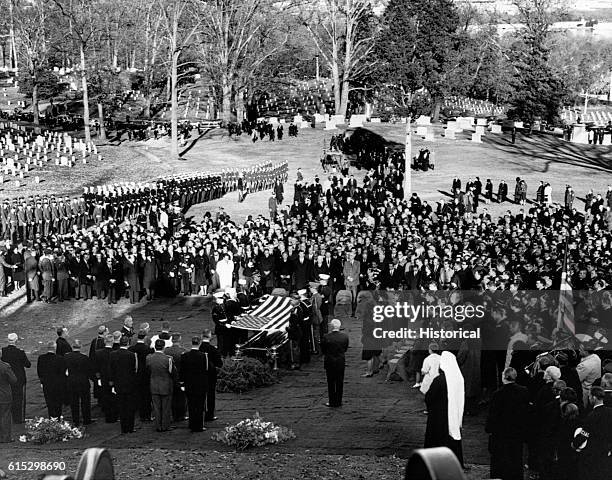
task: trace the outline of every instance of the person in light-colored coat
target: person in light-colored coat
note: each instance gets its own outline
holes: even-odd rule
[[[146,367],[150,377],[150,388],[152,399],[156,430],[160,432],[169,430],[172,414],[172,397],[176,375],[176,369],[172,358],[162,352],[165,347],[165,340],[158,339],[155,343],[155,352],[146,356]]]

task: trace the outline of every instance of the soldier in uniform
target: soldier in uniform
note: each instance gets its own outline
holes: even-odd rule
[[[28,239],[27,234],[28,223],[26,213],[26,204],[24,201],[18,208],[16,213],[18,225],[19,233],[18,237],[24,242]]]
[[[49,201],[46,197],[43,200],[42,210],[43,220],[43,225],[42,234],[45,238],[49,236],[51,232],[53,222],[52,218],[51,207]]]
[[[36,205],[34,209],[34,222],[35,226],[34,226],[33,230],[35,230],[35,236],[41,238],[44,233],[43,229],[44,217],[43,212],[42,203],[40,199],[36,200]]]
[[[68,224],[68,215],[64,201],[60,197],[58,204],[58,212],[59,234],[64,236],[67,232]]]
[[[58,233],[60,225],[60,213],[59,206],[55,198],[52,196],[51,205],[51,233]]]
[[[212,309],[211,316],[212,314],[212,320],[215,326],[215,334],[217,337],[217,346],[222,356],[224,357],[231,353],[231,343],[229,337],[230,332],[227,325],[228,319],[224,304],[224,292],[218,292],[214,294],[215,304]]]
[[[27,240],[34,240],[35,234],[35,219],[33,207],[30,201],[25,205],[25,212],[27,228]]]
[[[88,225],[88,215],[89,217],[88,207],[86,201],[84,197],[80,197],[77,201],[76,206],[77,206],[79,225],[81,229],[86,229]]]
[[[302,341],[302,326],[303,320],[302,315],[302,311],[300,307],[299,295],[292,294],[292,310],[290,314],[288,326],[286,331],[287,331],[290,347],[290,355],[291,369],[299,369],[301,356],[300,353],[300,349]]]
[[[2,236],[2,239],[7,239],[9,236],[9,215],[10,207],[8,202],[9,201],[5,199],[3,203],[0,207],[0,232]]]

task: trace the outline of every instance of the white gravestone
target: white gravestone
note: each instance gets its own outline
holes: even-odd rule
[[[478,133],[473,133],[471,139],[472,142],[477,143],[482,143],[481,139],[481,135]]]
[[[355,114],[351,116],[349,126],[352,127],[362,127],[363,123],[367,121],[367,119],[366,115],[355,115]]]
[[[323,124],[326,120],[326,115],[317,113],[317,114],[314,115],[315,119],[315,124]]]
[[[498,124],[492,124],[491,127],[491,133],[496,134],[501,134],[502,132],[502,126]]]
[[[430,125],[431,123],[431,117],[422,115],[416,119],[416,122],[417,126],[423,126]]]
[[[427,135],[428,131],[427,127],[425,126],[418,126],[416,132],[417,136],[425,137]]]

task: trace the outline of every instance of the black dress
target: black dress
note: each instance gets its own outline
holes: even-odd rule
[[[463,467],[463,458],[461,441],[454,440],[449,434],[448,417],[448,399],[446,378],[444,373],[441,369],[439,375],[433,380],[431,385],[425,396],[425,401],[428,413],[424,446],[425,448],[442,447],[447,447],[452,450]]]

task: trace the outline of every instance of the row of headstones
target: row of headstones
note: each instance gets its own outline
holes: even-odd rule
[[[445,102],[445,107],[455,108],[459,108],[465,110],[472,110],[478,114],[487,114],[493,111],[493,113],[499,115],[504,113],[505,109],[502,107],[495,106],[492,104],[477,104],[469,102]]]
[[[15,106],[18,108],[24,108],[26,107],[26,103],[23,101],[18,100],[14,105]],[[7,106],[11,106],[12,104],[11,100],[7,100]],[[5,92],[4,97],[8,96],[7,95]]]
[[[51,160],[46,154],[44,157],[35,159],[30,157],[26,157],[22,164],[18,156],[10,157],[4,157],[2,152],[0,150],[0,163],[2,166],[5,175],[8,175],[10,171],[14,177],[22,168],[26,173],[32,168],[40,167],[41,168]],[[57,153],[54,159],[54,164],[57,166],[62,166],[73,167],[78,161],[76,155],[61,155]],[[87,164],[88,158],[83,156],[81,159],[82,164]],[[98,161],[102,160],[101,154],[97,154]]]
[[[292,121],[298,128],[306,128],[310,127],[310,123],[304,120],[303,115],[295,115]],[[281,124],[285,124],[287,123],[285,119],[280,119],[277,117],[270,117],[266,119],[271,125],[276,126]],[[257,120],[264,120],[264,118],[261,118]]]
[[[444,138],[451,140],[456,140],[456,133],[460,133],[464,130],[475,130],[471,136],[471,141],[475,143],[481,143],[487,131],[487,119],[476,119],[476,124],[473,117],[460,117],[455,121],[449,121],[444,131]],[[423,123],[417,124],[416,135],[422,137],[427,141],[435,141],[434,131],[429,128],[428,124]],[[498,124],[492,124],[490,132],[493,134],[502,134],[502,126]],[[522,128],[522,122],[515,122],[516,128]]]
[[[583,116],[572,111],[565,111],[567,112],[562,112],[561,117],[564,120],[574,123],[577,119],[580,116],[583,121],[588,122],[592,122],[604,124],[612,120],[612,114],[607,111],[595,111],[589,112],[584,116]]]

